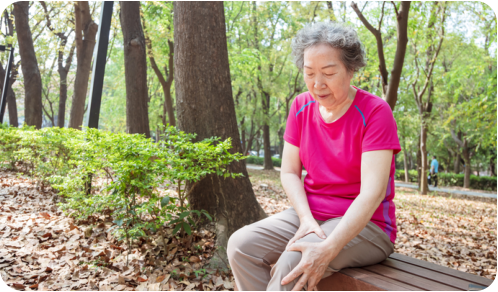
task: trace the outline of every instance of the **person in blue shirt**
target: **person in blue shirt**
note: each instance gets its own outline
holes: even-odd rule
[[[431,163],[430,174],[431,172],[431,178],[434,182],[434,187],[437,187],[438,179],[438,165],[439,167],[438,161],[437,161],[435,156],[433,156],[433,159]]]

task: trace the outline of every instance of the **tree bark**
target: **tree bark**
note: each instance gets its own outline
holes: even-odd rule
[[[242,152],[241,148],[230,78],[223,2],[174,2],[174,67],[176,68],[175,81],[177,104],[178,127],[188,133],[197,133],[197,141],[217,135],[223,139],[231,138],[232,144],[231,152]],[[188,198],[192,209],[200,210],[205,209],[217,219],[217,246],[226,247],[230,235],[241,227],[266,217],[266,215],[256,199],[243,161],[230,163],[229,170],[236,173],[242,173],[244,177],[224,179],[214,175],[210,175],[202,180]]]
[[[91,64],[94,48],[96,41],[96,34],[98,30],[98,25],[94,22],[90,13],[88,1],[83,1],[74,3],[75,11],[75,36],[77,56],[77,64],[76,75],[74,85],[74,92],[70,112],[69,127],[77,129],[81,129],[85,108],[85,104],[88,87],[89,76],[91,71]]]
[[[421,164],[420,189],[420,194],[425,195],[426,195],[429,190],[428,186],[427,171],[428,164],[427,157],[426,141],[427,139],[427,125],[423,122],[421,125],[421,130],[420,135],[421,139],[420,144]]]
[[[150,132],[148,114],[148,104],[147,71],[145,40],[140,17],[140,1],[120,1],[120,19],[123,35],[125,75],[126,87],[126,120],[127,132],[131,134],[139,133],[145,135],[148,139],[150,136]]]
[[[405,181],[405,182],[409,182],[409,176],[408,163],[407,158],[406,141],[406,137],[404,137],[405,143],[402,145],[404,145],[403,149],[404,161]]]
[[[14,8],[13,12],[15,19],[15,23],[18,41],[19,43],[19,52],[21,59],[21,66],[23,74],[25,94],[25,107],[24,111],[25,115],[25,123],[30,126],[34,126],[38,129],[40,129],[42,124],[42,86],[40,73],[33,44],[32,34],[29,25],[29,2],[17,2],[13,4]]]
[[[11,78],[9,82],[9,88],[7,94],[7,106],[9,114],[9,122],[10,126],[17,127],[19,126],[18,123],[17,105],[14,91],[12,90],[12,86],[16,79],[12,78]],[[0,65],[0,88],[4,89],[3,88],[5,77],[6,72],[1,63]],[[13,69],[12,67],[11,76],[14,76],[14,68]],[[0,93],[1,95],[1,90]]]

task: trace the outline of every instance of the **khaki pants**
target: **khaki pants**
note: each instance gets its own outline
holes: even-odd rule
[[[284,286],[280,284],[282,279],[301,261],[301,252],[295,251],[284,251],[288,242],[298,230],[300,222],[295,209],[291,208],[285,211],[242,228],[237,231],[230,237],[227,250],[230,264],[235,278],[237,288],[242,291],[261,291],[265,290],[280,291],[291,291],[298,279]],[[374,223],[369,222],[359,235],[350,241],[330,264],[323,278],[330,276],[332,273],[348,267],[357,267],[375,264],[385,260],[394,250],[393,245],[386,234]],[[342,217],[323,221],[317,221],[327,236],[331,234],[340,221]],[[302,238],[297,242],[323,242],[314,232]]]

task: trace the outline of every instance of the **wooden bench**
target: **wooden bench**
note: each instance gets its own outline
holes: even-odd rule
[[[466,273],[403,255],[394,253],[386,260],[378,264],[360,268],[351,268],[345,269],[326,278],[321,280],[317,288],[321,291],[380,291],[378,290],[391,291],[422,290],[429,291],[476,291],[481,290],[491,285],[493,280],[471,274]]]

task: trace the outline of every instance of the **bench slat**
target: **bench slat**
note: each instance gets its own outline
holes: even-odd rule
[[[431,270],[407,263],[389,258],[388,259],[379,264],[386,266],[425,278],[431,280],[436,281],[442,284],[448,285],[464,291],[468,290],[469,282],[468,280],[464,280],[456,276],[441,273],[437,273]]]
[[[395,291],[399,290],[408,291],[427,291],[427,290],[399,281],[395,279],[388,278],[381,275],[376,274],[362,268],[351,268],[340,271],[340,273],[343,273],[352,277],[356,277],[357,280],[362,281],[370,281],[376,285],[380,288],[384,289],[387,291]]]
[[[460,271],[421,260],[409,257],[401,254],[394,253],[389,256],[390,258],[413,265],[418,266],[422,268],[431,270],[454,277],[458,277],[459,278],[473,283],[478,285],[485,286],[490,286],[493,282],[493,280]]]
[[[366,282],[360,281],[343,273],[339,272],[328,277],[323,279],[318,283],[317,288],[320,291],[375,291],[380,289],[376,286]]]
[[[451,286],[442,284],[434,281],[395,269],[380,264],[374,265],[361,268],[383,276],[405,283],[419,287],[424,290],[437,291],[460,291],[462,290]]]

